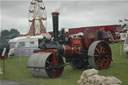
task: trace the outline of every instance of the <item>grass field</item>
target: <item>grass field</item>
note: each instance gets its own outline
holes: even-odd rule
[[[81,74],[84,70],[85,69],[80,70],[72,69],[69,65],[65,67],[64,71],[61,77],[55,79],[41,78],[36,78],[32,77],[30,73],[28,71],[26,67],[27,63],[29,57],[21,57],[21,61],[20,58],[20,57],[13,56],[9,58],[8,58],[5,63],[6,63],[6,73],[4,75],[0,76],[0,79],[5,80],[15,80],[17,81],[28,82],[32,83],[36,85],[77,85],[77,81],[79,80]],[[120,53],[120,46],[122,50],[123,46],[123,42],[120,43],[117,43],[111,44],[113,59],[113,61],[109,69],[102,71],[100,71],[100,75],[109,76],[114,76],[120,79],[123,83],[122,85],[128,85],[128,58],[123,57],[127,55],[123,52],[123,49]],[[0,61],[0,67],[2,67],[2,61]]]

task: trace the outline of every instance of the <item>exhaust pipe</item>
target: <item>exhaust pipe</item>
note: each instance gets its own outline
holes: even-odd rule
[[[58,29],[59,21],[58,23],[59,16],[59,12],[54,12],[52,13],[53,23],[53,27],[54,39],[56,42],[58,39]]]

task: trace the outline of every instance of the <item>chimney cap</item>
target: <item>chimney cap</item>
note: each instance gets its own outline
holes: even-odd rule
[[[59,14],[59,12],[52,12],[52,16],[58,16]]]

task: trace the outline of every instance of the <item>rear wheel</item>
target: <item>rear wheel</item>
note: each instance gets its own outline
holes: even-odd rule
[[[91,67],[96,68],[100,70],[106,69],[110,66],[112,58],[111,50],[109,46],[106,42],[102,41],[95,41],[94,44],[93,42],[89,48],[88,52],[89,58],[88,57],[89,64]]]

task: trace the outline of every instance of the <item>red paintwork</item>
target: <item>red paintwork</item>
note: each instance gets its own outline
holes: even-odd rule
[[[73,53],[74,55],[74,50],[73,49],[70,45],[63,45],[64,51],[64,55],[71,56]]]
[[[54,49],[47,49],[43,50],[34,50],[34,53],[45,52],[52,53],[53,55],[53,63],[55,64],[59,63],[58,62],[56,58],[56,53],[58,52]]]
[[[87,27],[73,28],[69,28],[69,32],[68,33],[69,35],[74,34],[81,32],[84,32],[85,29],[90,28],[95,30],[99,30],[110,31],[114,31],[120,28],[116,25],[106,25],[104,26],[95,26]]]
[[[85,27],[73,28],[69,28],[69,31],[65,33],[68,35],[76,34],[82,32],[83,32],[87,29],[90,28],[88,29],[92,29],[96,31],[97,30],[103,30],[107,32],[110,31],[111,32],[115,32],[116,30],[123,29],[118,25],[106,25],[102,26],[95,26]],[[116,35],[111,35],[113,36],[109,38],[113,41],[111,42],[116,42],[120,41],[120,37]],[[52,35],[50,36],[53,36],[53,32],[48,32]],[[113,37],[113,38],[112,39],[112,37]]]
[[[69,41],[70,44],[66,45],[63,45],[64,49],[64,55],[66,55],[70,56],[75,54],[79,54],[81,51],[83,47],[82,38],[81,37],[78,37],[74,38],[70,38]]]
[[[85,29],[90,28],[97,30],[111,31],[114,31],[122,28],[117,25],[105,25],[103,26],[95,26],[83,27],[73,28],[69,28],[69,32],[66,32],[66,34],[70,35],[75,34],[80,32],[84,32]],[[49,32],[52,36],[53,36],[53,32]]]
[[[95,41],[98,40],[99,40],[98,37],[98,32],[97,34],[96,30],[92,29],[87,29],[84,31],[83,40],[86,47],[87,48],[89,48],[90,44]]]

